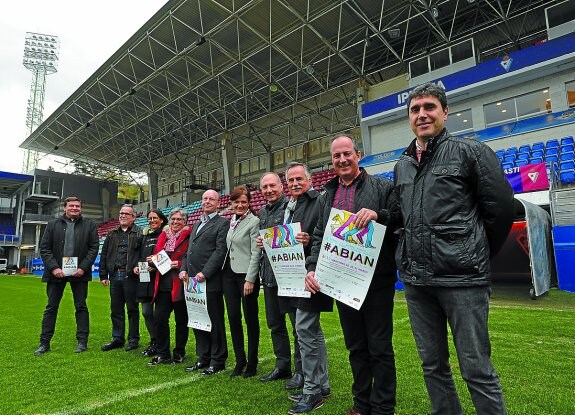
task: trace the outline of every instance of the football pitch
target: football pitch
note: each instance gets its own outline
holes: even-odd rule
[[[46,302],[45,286],[37,276],[0,276],[0,290],[3,294],[0,303],[0,414],[286,414],[292,403],[288,401],[283,381],[261,383],[258,378],[274,368],[274,360],[269,332],[266,326],[262,294],[260,300],[261,343],[258,376],[249,379],[228,377],[235,363],[228,331],[229,356],[226,371],[208,377],[184,372],[184,367],[195,363],[193,333],[188,343],[186,359],[183,364],[147,367],[149,359],[139,355],[149,340],[142,318],[140,328],[142,345],[138,351],[128,352],[121,349],[103,353],[99,347],[110,340],[109,291],[97,281],[90,283],[88,299],[91,332],[87,352],[76,355],[75,322],[71,291],[67,288],[62,301],[50,353],[34,357],[33,352],[38,345],[41,319]],[[495,285],[491,301],[490,324],[494,364],[500,376],[509,414],[520,415],[575,415],[575,295],[553,289],[549,294],[534,301],[529,298],[528,287]],[[398,291],[395,300],[394,323],[394,343],[397,371],[397,415],[422,415],[428,412],[428,400],[409,323],[404,295]],[[322,315],[322,324],[326,337],[329,359],[329,374],[332,394],[323,407],[312,412],[319,415],[343,414],[352,406],[350,369],[336,310]],[[453,348],[451,362],[456,383],[466,415],[475,413],[468,393],[459,373]]]

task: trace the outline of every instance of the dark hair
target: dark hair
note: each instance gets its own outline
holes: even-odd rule
[[[236,186],[230,193],[230,200],[233,201],[237,200],[240,196],[245,195],[247,198],[249,203],[251,199],[251,195],[249,189],[244,185],[239,185],[241,186]]]
[[[161,228],[162,228],[168,224],[168,220],[167,218],[161,210],[157,208],[153,208],[148,211],[146,215],[146,219],[148,217],[150,213],[156,213],[156,214],[160,219],[162,223]]]
[[[79,202],[81,206],[82,202],[81,201],[78,197],[72,196],[68,197],[64,200],[64,207],[70,202]]]
[[[407,109],[409,113],[410,103],[413,98],[415,98],[428,95],[437,98],[441,105],[443,110],[448,106],[446,94],[444,88],[438,85],[431,83],[425,83],[414,88],[409,94],[407,100]]]

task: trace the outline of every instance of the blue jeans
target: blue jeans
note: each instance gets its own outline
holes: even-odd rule
[[[431,403],[431,415],[459,415],[464,414],[453,381],[449,357],[447,322],[449,323],[458,358],[461,374],[466,383],[478,415],[503,415],[507,413],[498,376],[491,363],[491,348],[488,330],[489,300],[492,288],[485,286],[453,288],[454,287],[425,287],[405,284],[405,292],[412,329],[422,364],[424,378]]]

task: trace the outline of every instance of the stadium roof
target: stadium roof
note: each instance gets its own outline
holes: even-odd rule
[[[146,171],[150,165],[164,178],[187,172],[196,174],[221,167],[222,138],[229,137],[235,149],[237,162],[358,126],[356,90],[359,85],[373,85],[407,72],[408,61],[472,37],[482,62],[546,38],[545,8],[561,0],[191,0],[170,0],[42,124],[22,143],[21,147],[90,162],[98,162],[133,171]]]
[[[35,177],[31,175],[15,173],[0,171],[0,197],[2,198],[6,197],[6,198],[14,196],[20,188],[28,183],[32,183]]]

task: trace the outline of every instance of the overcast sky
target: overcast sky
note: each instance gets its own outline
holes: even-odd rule
[[[21,173],[24,151],[18,147],[27,138],[26,113],[33,73],[22,65],[24,44],[26,32],[33,32],[58,36],[60,44],[58,71],[48,76],[47,80],[43,118],[47,119],[64,101],[165,4],[166,0],[102,0],[95,2],[63,0],[51,1],[29,0],[3,2],[3,10],[0,14],[0,37],[2,44],[2,52],[0,56],[0,171]],[[60,171],[62,166],[49,159],[41,160],[39,167],[45,169],[51,166]]]

